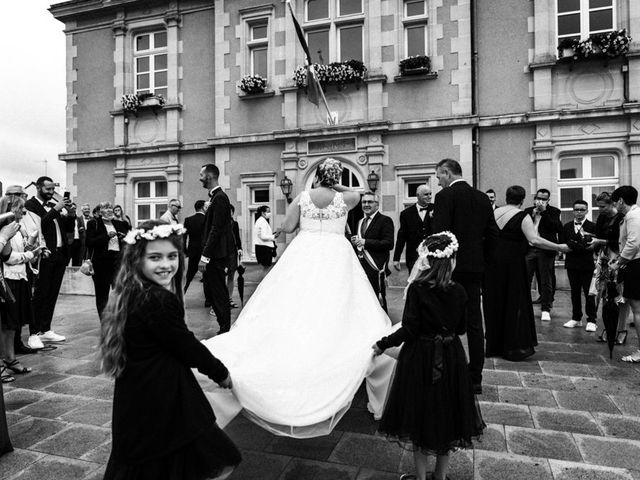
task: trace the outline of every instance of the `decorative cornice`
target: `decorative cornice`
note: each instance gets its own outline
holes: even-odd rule
[[[274,10],[275,8],[274,4],[270,3],[238,9],[238,13],[242,16],[245,16],[265,13]]]
[[[211,151],[212,147],[204,142],[178,143],[167,143],[157,144],[150,146],[134,146],[75,152],[59,154],[58,158],[62,161],[80,161],[102,159],[111,159],[149,155],[180,153],[185,153],[195,151]]]
[[[238,98],[243,101],[256,99],[263,98],[273,97],[275,95],[275,91],[273,90],[265,90],[264,92],[258,93],[250,93],[252,94],[242,93],[238,94]]]
[[[434,80],[438,78],[437,72],[430,72],[425,74],[409,75],[400,75],[394,76],[394,82],[407,82],[411,81],[430,80]]]

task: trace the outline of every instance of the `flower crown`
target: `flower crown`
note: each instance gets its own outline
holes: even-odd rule
[[[327,183],[331,183],[333,185],[339,183],[342,173],[343,169],[342,165],[340,161],[332,158],[327,158],[320,166],[320,173],[322,177],[321,180]]]
[[[435,245],[434,242],[428,245],[426,240],[422,242],[418,248],[418,254],[420,258],[432,257],[435,258],[449,258],[459,249],[459,244],[455,235],[451,232],[447,231],[443,231],[431,237],[444,236],[448,237],[450,241],[448,245],[443,249],[430,250],[429,247]],[[441,239],[443,242],[445,239]]]
[[[165,239],[172,235],[182,235],[187,232],[187,231],[182,224],[161,224],[163,225],[158,225],[149,230],[141,229],[134,229],[128,232],[122,241],[130,245],[134,244],[140,239],[151,241],[158,239]]]

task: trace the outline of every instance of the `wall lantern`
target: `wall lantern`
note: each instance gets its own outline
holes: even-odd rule
[[[281,180],[280,185],[282,192],[286,198],[288,203],[291,203],[292,201],[291,195],[292,191],[293,184],[291,180],[285,174],[284,178]]]
[[[374,192],[377,190],[380,179],[380,176],[373,170],[371,170],[366,180],[370,191]]]

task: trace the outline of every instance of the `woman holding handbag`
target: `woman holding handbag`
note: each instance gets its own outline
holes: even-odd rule
[[[255,216],[256,220],[254,225],[253,236],[255,250],[255,254],[257,262],[262,265],[265,271],[269,269],[273,263],[273,259],[276,255],[275,240],[279,234],[274,234],[268,221],[271,215],[270,208],[264,205],[257,208]]]
[[[102,318],[102,312],[107,303],[110,288],[113,284],[114,277],[120,262],[121,242],[129,229],[128,224],[115,219],[112,204],[108,202],[102,202],[98,205],[100,209],[100,217],[90,220],[87,224],[86,239],[87,251],[94,270],[93,279],[95,290],[97,312]]]

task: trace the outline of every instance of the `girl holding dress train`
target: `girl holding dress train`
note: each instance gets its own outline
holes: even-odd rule
[[[449,453],[455,449],[472,447],[472,438],[480,435],[485,427],[468,373],[467,358],[458,335],[465,334],[465,315],[467,298],[464,288],[451,280],[458,243],[455,235],[449,232],[443,232],[428,237],[418,248],[419,258],[412,271],[406,291],[406,300],[401,327],[392,334],[381,339],[372,347],[375,355],[379,355],[388,348],[403,344],[398,359],[395,375],[378,430],[392,440],[413,451],[416,470],[416,475],[403,474],[401,479],[434,480],[445,480],[449,462]],[[436,455],[436,468],[432,476],[427,478],[427,460],[430,455]]]
[[[204,347],[187,328],[184,318],[183,287],[184,257],[182,251],[184,228],[180,225],[169,225],[159,221],[148,221],[126,234],[122,263],[115,282],[115,287],[103,312],[101,346],[103,372],[115,378],[112,429],[112,450],[105,474],[104,480],[201,480],[210,478],[225,479],[241,461],[240,453],[228,436],[217,426],[215,415],[191,369],[195,368],[225,389],[232,386],[227,368]]]

